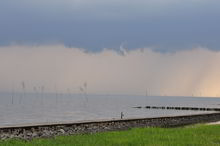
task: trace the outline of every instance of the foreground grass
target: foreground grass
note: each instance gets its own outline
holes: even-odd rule
[[[130,145],[128,146],[135,145],[151,145],[155,146],[168,145],[172,145],[176,146],[183,145],[188,145],[195,146],[193,145],[216,146],[220,146],[220,125],[197,125],[195,126],[190,126],[182,128],[137,128],[126,131],[109,132],[93,134],[78,135],[66,136],[60,136],[55,138],[49,139],[35,139],[31,141],[14,140],[0,141],[0,146],[33,146],[31,145],[38,146],[75,146],[73,145],[82,146],[108,146]]]

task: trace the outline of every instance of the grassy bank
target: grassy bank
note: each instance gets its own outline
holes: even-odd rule
[[[195,126],[190,126],[182,128],[166,128],[168,129],[160,128],[138,128],[125,131],[110,132],[91,134],[78,135],[66,136],[60,136],[55,138],[47,139],[35,139],[31,141],[26,142],[21,140],[14,140],[0,141],[0,146],[29,146],[33,145],[38,146],[59,146],[57,145],[70,146],[78,145],[80,146],[84,145],[89,146],[93,145],[96,146],[105,146],[112,145],[110,146],[123,145],[152,145],[156,146],[163,145],[175,145],[173,146],[182,145],[197,145],[212,146],[216,145],[220,146],[220,125],[197,125]]]

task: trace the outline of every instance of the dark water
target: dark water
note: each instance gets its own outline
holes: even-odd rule
[[[136,109],[131,107],[140,106],[145,106],[149,105],[160,106],[176,106],[199,107],[211,107],[220,108],[220,98],[213,98],[183,97],[179,97],[143,96],[114,95],[98,95],[68,94],[31,94],[13,93],[15,94],[7,93],[0,93],[0,126],[33,124],[44,123],[69,122],[90,120],[109,119],[116,119],[120,118],[120,113],[123,112],[125,116],[123,118],[134,118],[155,117],[166,116],[208,113],[203,111],[188,111],[166,110],[162,110]]]

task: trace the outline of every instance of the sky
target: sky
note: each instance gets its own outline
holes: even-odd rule
[[[39,45],[48,44],[61,43],[68,47],[84,48],[90,51],[99,51],[105,48],[110,48],[119,49],[121,45],[129,49],[142,48],[151,48],[161,52],[174,51],[185,49],[191,49],[195,47],[205,47],[214,50],[219,50],[220,34],[220,10],[219,8],[220,4],[219,0],[158,0],[138,0],[134,1],[124,0],[58,0],[0,0],[0,45],[19,44]]]
[[[35,87],[39,88],[43,86],[47,92],[54,92],[55,87],[62,92],[70,91],[74,93],[80,92],[80,88],[86,82],[88,86],[88,92],[92,94],[130,94],[145,95],[147,90],[150,95],[195,96],[220,96],[219,83],[219,78],[220,70],[218,66],[220,63],[220,0],[138,0],[134,1],[124,0],[51,0],[0,0],[0,91],[12,91],[10,90],[22,91],[22,83],[25,82],[27,90],[32,92]]]

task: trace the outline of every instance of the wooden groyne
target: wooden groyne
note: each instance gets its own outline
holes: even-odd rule
[[[96,121],[86,122],[70,123],[66,123],[38,125],[15,126],[13,127],[4,127],[0,128],[0,140],[8,139],[12,138],[16,138],[28,140],[35,138],[46,137],[52,137],[60,135],[67,135],[87,133],[93,133],[107,131],[126,130],[131,128],[140,127],[171,127],[182,126],[192,124],[202,123],[215,122],[220,121],[220,114],[218,111],[217,113],[205,114],[194,115],[176,116],[166,117],[148,118],[128,119],[116,120]]]
[[[165,106],[146,106],[144,107],[139,106],[135,107],[132,108],[141,108],[152,109],[156,109],[171,110],[185,110],[200,111],[215,111],[220,112],[220,108],[210,108],[196,107],[179,107]]]

